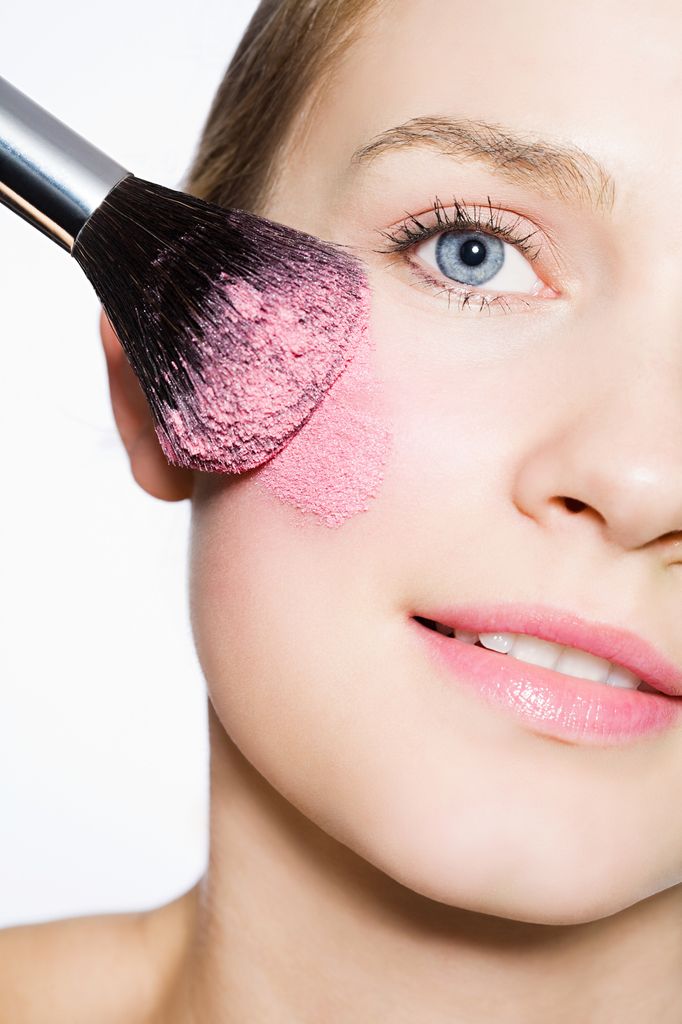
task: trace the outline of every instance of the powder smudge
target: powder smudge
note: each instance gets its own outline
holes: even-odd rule
[[[240,473],[262,466],[286,445],[308,419],[348,365],[368,328],[370,295],[362,263],[343,248],[243,211],[223,211],[236,233],[230,253],[233,269],[221,272],[196,307],[201,329],[183,338],[181,366],[174,363],[162,373],[165,390],[172,397],[162,403],[162,413],[157,424],[157,436],[169,462],[189,468],[210,471]]]
[[[310,418],[279,454],[263,465],[254,475],[254,480],[267,488],[281,500],[318,517],[327,526],[336,527],[353,515],[369,509],[369,500],[377,494],[382,481],[391,443],[391,434],[386,425],[381,406],[381,385],[373,376],[370,356],[372,349],[367,332],[344,373],[335,383]]]

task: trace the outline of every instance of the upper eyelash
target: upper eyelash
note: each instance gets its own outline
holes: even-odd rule
[[[537,232],[521,233],[518,228],[521,218],[517,216],[513,224],[503,223],[502,211],[492,206],[491,199],[487,196],[487,207],[473,205],[468,208],[453,196],[454,215],[447,211],[437,195],[429,212],[435,214],[436,222],[430,226],[423,224],[416,215],[411,214],[395,229],[385,229],[378,232],[389,242],[386,248],[373,251],[384,254],[399,253],[444,230],[477,231],[499,237],[518,248],[532,262],[536,260],[541,250],[541,245],[534,246],[530,241]],[[469,304],[473,296],[480,300],[479,312],[495,303],[506,303],[506,298],[501,295],[490,297],[484,293],[464,286],[457,288],[445,286],[441,290],[448,292],[448,302],[453,294],[460,296],[460,310]],[[436,287],[439,283],[428,275],[422,275]]]
[[[481,212],[485,207],[473,205],[470,211],[453,196],[454,217],[447,211],[436,195],[431,212],[436,216],[436,224],[429,226],[422,224],[416,215],[408,214],[407,219],[398,226],[396,230],[383,230],[379,233],[390,241],[386,249],[376,251],[385,253],[400,252],[412,245],[444,230],[466,230],[492,234],[502,238],[518,248],[532,261],[537,259],[541,246],[533,247],[529,241],[538,231],[522,234],[518,232],[517,227],[521,219],[518,215],[514,225],[504,224],[501,219],[502,211],[493,207],[489,196],[487,202],[487,211],[482,217]]]

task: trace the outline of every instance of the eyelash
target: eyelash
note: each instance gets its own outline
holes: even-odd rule
[[[502,221],[502,211],[492,207],[490,197],[487,197],[487,207],[472,205],[470,213],[465,205],[453,197],[454,214],[447,212],[440,200],[436,195],[430,212],[436,217],[436,223],[430,226],[425,225],[414,215],[410,215],[395,229],[379,231],[381,235],[389,241],[387,248],[374,251],[385,254],[406,252],[421,242],[443,231],[474,231],[495,236],[514,246],[532,262],[536,261],[542,246],[533,246],[529,240],[538,232],[523,233],[519,229],[520,217],[511,225]],[[504,295],[489,296],[477,290],[444,286],[429,274],[408,259],[410,265],[416,274],[432,288],[448,294],[448,307],[453,296],[458,296],[458,308],[460,312],[476,297],[481,301],[477,311],[481,313],[485,307],[490,312],[492,304],[509,305]],[[521,298],[525,305],[530,304]]]

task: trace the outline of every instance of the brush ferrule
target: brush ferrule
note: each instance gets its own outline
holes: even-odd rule
[[[131,173],[79,135],[0,76],[0,201],[71,253],[77,234],[114,186]]]

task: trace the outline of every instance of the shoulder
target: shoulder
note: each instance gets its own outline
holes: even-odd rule
[[[156,966],[148,941],[147,921],[149,912],[80,917],[37,924],[16,926],[0,930],[0,1004],[3,1020],[10,1020],[15,1024],[81,1024],[121,1024],[143,1024],[153,1003]]]

